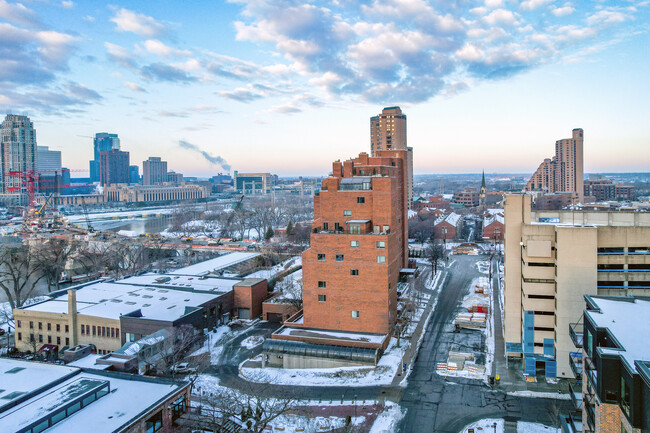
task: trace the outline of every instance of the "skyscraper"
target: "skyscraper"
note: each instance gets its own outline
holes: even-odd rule
[[[0,192],[5,193],[9,192],[8,187],[22,187],[22,179],[15,176],[7,176],[10,171],[29,171],[37,169],[37,155],[36,134],[31,120],[26,116],[7,114],[2,124],[0,130],[0,145],[1,163]]]
[[[126,184],[130,183],[129,152],[127,152],[116,150],[112,150],[108,151],[100,151],[100,184],[104,186],[116,184]]]
[[[93,158],[90,162],[90,178],[91,182],[95,182],[100,181],[100,151],[120,150],[120,141],[117,134],[105,133],[96,133],[93,143],[94,151]]]
[[[371,152],[371,156],[376,156],[378,151],[385,150],[407,150],[406,161],[408,175],[408,204],[410,209],[413,198],[413,149],[407,146],[407,132],[406,115],[402,113],[400,106],[385,107],[380,114],[370,118]]]
[[[57,172],[61,172],[62,167],[61,158],[61,151],[50,150],[48,146],[37,146],[38,171]]]
[[[143,161],[143,176],[142,181],[143,185],[153,185],[167,181],[167,161],[162,161],[160,157],[149,157],[147,161]]]
[[[555,156],[551,159],[547,158],[540,165],[536,171],[531,177],[524,190],[529,191],[540,190],[548,193],[565,192],[570,192],[575,193],[575,198],[582,203],[584,192],[584,179],[583,138],[583,130],[579,128],[572,130],[572,138],[557,140],[555,146]]]

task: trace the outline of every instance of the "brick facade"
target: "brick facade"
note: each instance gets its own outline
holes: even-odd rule
[[[362,152],[357,159],[333,163],[333,175],[323,180],[320,194],[314,198],[314,216],[310,246],[303,254],[303,323],[286,325],[323,329],[386,334],[391,332],[397,313],[397,285],[401,268],[407,267],[407,214],[408,204],[406,150],[377,151],[374,158]]]

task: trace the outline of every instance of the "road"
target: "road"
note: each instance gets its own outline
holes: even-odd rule
[[[475,334],[472,338],[476,338],[477,331],[453,332],[452,320],[469,285],[474,278],[480,276],[474,264],[479,259],[474,256],[455,256],[456,261],[446,285],[442,288],[437,306],[429,323],[422,346],[400,403],[408,411],[400,424],[399,431],[412,433],[458,433],[465,425],[483,418],[502,418],[513,421],[517,420],[539,422],[549,425],[557,425],[557,413],[569,402],[553,400],[509,396],[501,390],[492,390],[480,381],[458,378],[445,378],[435,373],[436,362],[446,362],[449,350],[460,345],[474,346],[476,342],[469,342],[467,333]]]
[[[270,394],[300,399],[329,401],[346,400],[368,401],[388,399],[396,401],[407,411],[399,427],[400,432],[457,433],[466,425],[483,418],[504,418],[512,421],[516,420],[540,422],[549,425],[557,425],[557,414],[566,408],[569,402],[564,401],[508,396],[503,390],[493,390],[480,381],[460,378],[445,378],[435,373],[436,362],[446,362],[450,348],[477,352],[485,343],[483,333],[466,330],[454,333],[452,321],[472,280],[479,276],[475,263],[482,258],[474,256],[454,256],[454,262],[440,292],[438,303],[428,324],[423,342],[406,386],[338,387],[321,387],[268,385],[264,387]],[[238,365],[250,356],[261,352],[261,345],[251,351],[241,350],[241,342],[252,334],[267,337],[277,328],[278,324],[262,323],[243,332],[235,338],[226,343],[219,365],[212,366],[208,372],[220,378],[221,385],[242,390],[250,389],[248,383],[238,377]]]

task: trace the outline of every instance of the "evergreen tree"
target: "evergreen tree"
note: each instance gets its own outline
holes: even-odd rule
[[[274,236],[274,232],[272,228],[272,227],[269,226],[266,231],[265,236],[265,240],[267,240],[267,241],[273,237]]]
[[[292,221],[289,221],[286,228],[286,235],[289,236],[290,236],[293,230],[293,226],[294,228]]]

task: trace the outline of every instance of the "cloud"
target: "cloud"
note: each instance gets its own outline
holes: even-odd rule
[[[551,13],[557,17],[560,17],[567,16],[573,13],[576,10],[569,4],[565,4],[564,6],[551,9]]]
[[[182,148],[194,151],[201,154],[207,161],[214,165],[218,165],[227,171],[231,171],[231,166],[227,163],[225,159],[220,156],[214,156],[207,152],[203,150],[198,146],[183,140],[179,140],[178,144]]]
[[[526,0],[520,3],[520,9],[528,11],[532,11],[540,7],[549,3],[552,3],[553,0]]]
[[[192,52],[188,50],[181,50],[170,47],[158,40],[151,39],[145,41],[143,45],[146,50],[150,53],[155,55],[167,57],[178,56],[191,56]]]
[[[138,67],[134,55],[129,52],[123,47],[109,42],[105,42],[104,45],[107,51],[109,59],[123,67],[129,69],[137,69]]]
[[[147,93],[146,90],[137,84],[132,82],[126,81],[128,82],[124,82],[123,85],[134,92]]]
[[[519,23],[515,15],[512,11],[504,9],[496,9],[489,14],[485,17],[483,19],[487,24],[492,25],[497,25],[514,26]]]
[[[224,98],[240,102],[248,103],[262,98],[264,95],[258,92],[255,92],[249,89],[245,88],[237,88],[232,91],[223,91],[219,92],[219,95]]]
[[[142,67],[140,72],[143,77],[150,80],[174,82],[187,83],[196,81],[196,78],[188,74],[180,68],[162,63],[152,63],[152,64]]]
[[[0,0],[0,17],[15,24],[32,28],[42,28],[43,24],[39,16],[33,11],[20,3],[13,4],[9,3],[5,0]]]
[[[83,17],[82,20],[89,23],[93,23],[95,22],[95,18],[89,15],[87,15]]]
[[[70,9],[74,8],[74,2],[69,0],[64,0],[61,2],[61,6],[65,9]]]
[[[50,114],[77,113],[84,110],[83,108],[94,103],[100,102],[103,98],[99,93],[81,84],[74,82],[68,82],[59,87],[55,87],[51,89],[45,89],[33,90],[20,93],[13,90],[4,89],[0,94],[4,95],[0,102],[0,106],[10,107],[14,109],[23,109],[36,110],[43,113]]]
[[[116,30],[122,32],[129,32],[137,34],[144,37],[159,37],[165,34],[167,30],[165,26],[159,23],[152,17],[134,12],[123,8],[116,11],[115,16],[109,20],[116,24]]]

